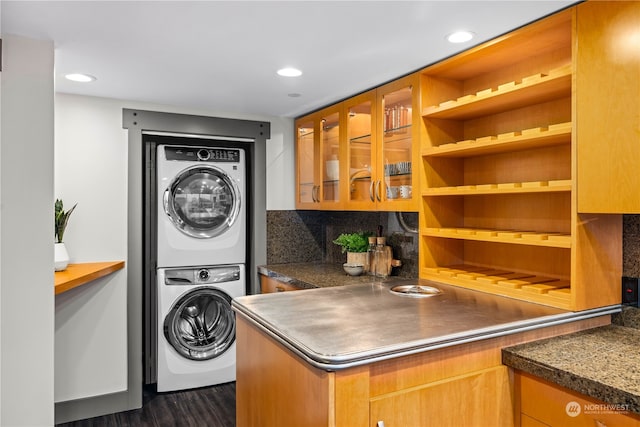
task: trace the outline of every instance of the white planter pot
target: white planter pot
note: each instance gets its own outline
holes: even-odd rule
[[[62,271],[66,269],[68,265],[69,261],[69,256],[64,243],[55,243],[54,246],[55,251],[54,254],[54,267],[55,271]]]
[[[347,264],[358,264],[363,266],[363,272],[365,273],[369,271],[369,256],[368,252],[359,253],[347,252]]]

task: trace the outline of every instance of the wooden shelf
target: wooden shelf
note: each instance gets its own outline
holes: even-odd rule
[[[564,123],[553,124],[546,127],[540,127],[502,134],[482,137],[472,140],[461,141],[423,149],[422,155],[429,157],[467,157],[521,150],[551,145],[564,144],[571,143],[572,122],[566,122]]]
[[[571,27],[572,19],[571,10],[566,12],[554,14],[532,25],[528,25],[466,50],[450,58],[435,64],[429,67],[429,73],[453,80],[465,80],[507,68],[524,55],[533,56],[544,56],[555,53],[559,47],[565,46],[570,50],[572,38]]]
[[[567,234],[524,231],[459,228],[425,228],[420,232],[424,236],[489,242],[549,247],[560,248],[571,248],[571,236]]]
[[[571,180],[553,180],[551,181],[538,181],[514,183],[487,184],[447,187],[441,187],[427,188],[422,192],[423,196],[454,196],[477,195],[506,194],[538,193],[543,192],[570,192],[572,188]]]
[[[423,110],[423,117],[430,118],[465,120],[472,118],[484,116],[518,108],[527,105],[544,102],[564,96],[571,96],[571,87],[572,75],[571,64],[550,71],[546,74],[540,73],[526,77],[519,81],[507,82],[495,88],[490,88],[460,97],[455,100],[450,100],[435,106],[428,107]]]
[[[568,309],[571,303],[571,290],[570,283],[567,279],[549,277],[532,273],[492,269],[480,266],[466,265],[455,265],[447,267],[427,267],[422,270],[421,277],[444,283],[505,296],[512,297]]]
[[[57,295],[86,284],[92,281],[124,268],[125,261],[113,261],[111,262],[103,262],[89,263],[71,264],[63,271],[55,272],[54,285],[54,294]]]

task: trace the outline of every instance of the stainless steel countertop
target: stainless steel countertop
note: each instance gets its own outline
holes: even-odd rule
[[[234,310],[314,366],[327,370],[335,370],[429,350],[597,316],[619,312],[620,305],[579,312],[571,312],[420,279],[406,279],[395,282],[358,284],[299,291],[245,296],[234,299],[232,305]],[[439,296],[417,298],[392,294],[389,289],[394,285],[409,283],[434,286],[444,291]]]

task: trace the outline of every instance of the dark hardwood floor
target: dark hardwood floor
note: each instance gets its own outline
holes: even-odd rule
[[[59,427],[200,427],[235,427],[235,382],[213,386],[196,389],[167,393],[155,393],[155,387],[145,387],[143,398],[143,407],[139,409],[56,425]]]

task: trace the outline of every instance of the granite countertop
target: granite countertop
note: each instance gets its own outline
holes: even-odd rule
[[[372,276],[365,275],[357,276],[350,276],[345,273],[341,264],[317,262],[319,263],[302,263],[280,264],[273,264],[258,266],[258,273],[304,289],[308,289],[341,286],[354,284],[369,283],[372,281]],[[391,276],[391,277],[384,279],[379,278],[375,281],[382,282],[389,281],[398,279],[398,277]]]
[[[630,412],[640,414],[640,331],[640,309],[625,306],[621,313],[613,315],[613,323],[609,325],[502,349],[502,356],[504,364],[574,391],[611,404],[628,405]]]

